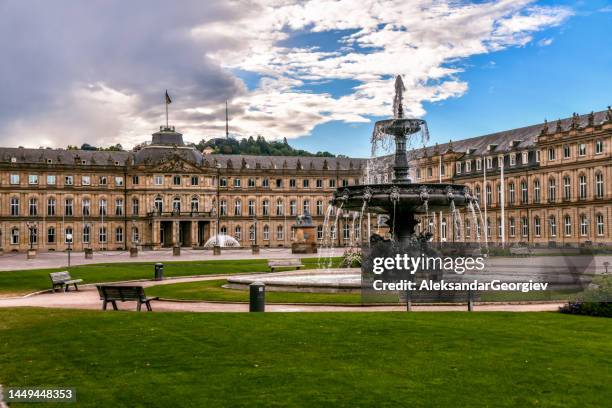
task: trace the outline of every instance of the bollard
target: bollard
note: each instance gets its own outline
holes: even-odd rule
[[[259,254],[260,253],[260,249],[259,245],[253,245],[251,246],[252,250],[252,254],[255,255]]]
[[[173,256],[180,256],[181,252],[181,247],[179,246],[174,246],[173,249]]]
[[[472,312],[474,307],[474,305],[472,293],[470,290],[468,293],[468,312]]]
[[[130,257],[137,257],[138,255],[138,248],[136,247],[131,247],[130,250]]]
[[[84,251],[84,255],[85,259],[93,259],[93,249],[89,248],[85,248]]]
[[[221,255],[221,246],[217,245],[214,245],[213,248],[213,255]]]
[[[154,267],[155,274],[154,275],[154,279],[155,281],[159,281],[163,280],[164,268],[163,264],[161,263],[156,263]]]
[[[249,303],[249,312],[265,312],[265,284],[261,282],[254,282],[249,285],[250,296]]]
[[[412,305],[410,293],[411,292],[407,291],[406,296],[406,311],[408,312],[412,311]]]

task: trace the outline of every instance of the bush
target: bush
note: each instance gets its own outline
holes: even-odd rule
[[[356,267],[360,267],[362,263],[362,254],[360,250],[351,248],[346,250],[343,255],[342,260],[341,266],[347,268]]]
[[[576,301],[574,302],[570,302],[566,305],[560,307],[560,312],[568,314],[574,314],[605,317],[612,317],[612,302],[590,302]]]

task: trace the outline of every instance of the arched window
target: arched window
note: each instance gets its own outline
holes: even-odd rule
[[[284,238],[283,227],[282,225],[278,225],[277,227],[276,234],[276,239],[279,240],[283,240]]]
[[[173,212],[180,212],[181,210],[181,202],[179,197],[174,197],[172,202],[172,206]]]
[[[535,216],[534,221],[534,232],[537,237],[541,236],[541,221],[539,216]]]
[[[262,203],[262,212],[263,216],[269,216],[270,214],[269,208],[270,204],[270,203],[268,199],[264,199]]]
[[[345,240],[349,240],[350,238],[350,227],[348,222],[347,221],[349,220],[345,220],[343,227],[343,239]]]
[[[601,172],[597,172],[595,176],[595,185],[596,197],[599,198],[603,198],[604,196],[604,180],[603,175]]]
[[[35,226],[34,228],[29,228],[29,243],[33,245],[38,243],[38,230]]]
[[[49,197],[47,201],[47,216],[55,216],[56,212],[55,210],[56,206],[56,199],[52,197]]]
[[[471,226],[469,218],[464,221],[465,234],[465,238],[467,239],[470,238],[471,234]]]
[[[135,243],[139,243],[139,229],[136,227],[132,227],[132,242]]]
[[[251,241],[255,241],[255,226],[253,225],[252,224],[249,228],[249,240]]]
[[[106,243],[107,241],[107,231],[105,226],[101,226],[99,229],[99,243]]]
[[[492,189],[490,184],[487,184],[486,187],[486,204],[487,206],[491,206],[492,204]]]
[[[541,189],[540,182],[537,178],[533,183],[534,199],[534,203],[539,203],[541,200]]]
[[[319,200],[317,200],[316,203],[316,215],[319,216],[323,215],[323,201]]]
[[[105,198],[101,198],[99,201],[99,215],[102,216],[106,216],[107,214],[107,202]]]
[[[119,243],[123,242],[123,228],[121,227],[117,227],[115,231],[115,242]]]
[[[587,186],[586,175],[580,173],[579,178],[579,198],[583,200],[587,198]]]
[[[603,236],[605,231],[604,228],[604,215],[600,213],[596,215],[596,227],[597,235],[599,236]]]
[[[19,243],[19,229],[15,227],[11,229],[11,244],[14,245],[18,245]]]
[[[501,184],[498,183],[496,186],[497,196],[497,204],[500,205],[501,205],[502,201],[502,193]]]
[[[509,203],[511,205],[515,203],[515,184],[512,182],[510,182],[508,187],[509,191],[509,199],[508,197]]]
[[[240,216],[242,211],[241,212],[242,208],[241,201],[240,199],[236,199],[234,209],[234,215],[236,216]]]
[[[581,236],[587,236],[588,234],[588,220],[586,214],[581,214],[580,217],[580,232]]]
[[[491,229],[492,227],[490,218],[487,218],[486,221],[486,233],[488,238],[490,239],[491,237],[492,232]]]
[[[515,237],[516,233],[516,226],[515,219],[514,217],[510,217],[509,220],[509,236],[511,237]]]
[[[122,198],[117,198],[115,201],[115,215],[118,216],[122,216],[123,214],[124,203]]]
[[[86,224],[83,228],[83,242],[86,243],[90,243],[90,226]]]
[[[198,197],[195,196],[191,198],[191,212],[199,212],[199,201]]]
[[[549,218],[549,228],[550,236],[552,237],[556,237],[557,233],[557,229],[556,218],[553,214]]]
[[[498,238],[501,238],[503,234],[502,228],[502,224],[501,219],[499,216],[497,219],[497,226]]]
[[[528,218],[526,217],[522,217],[521,220],[521,236],[523,237],[527,237],[529,229],[528,228]]]
[[[163,212],[163,201],[161,197],[159,196],[157,196],[154,201],[154,205],[155,211],[159,213]]]
[[[556,180],[553,178],[551,178],[550,177],[548,187],[549,185],[548,194],[548,200],[549,202],[553,202],[556,201]]]
[[[564,232],[566,236],[571,236],[572,230],[572,226],[571,217],[568,213],[564,218]]]
[[[290,215],[292,216],[296,216],[297,214],[297,201],[295,200],[290,200]]]
[[[241,226],[236,226],[235,228],[235,232],[234,236],[239,242],[241,239]]]
[[[523,180],[522,182],[521,180],[521,202],[523,203],[527,203],[528,201],[528,188],[527,181]]]
[[[227,208],[228,208],[226,200],[220,200],[219,204],[220,206],[220,215],[222,216],[226,216],[227,214]]]
[[[19,199],[16,197],[12,197],[10,201],[11,215],[14,216],[18,216],[19,214]]]
[[[475,190],[475,195],[478,201],[480,202],[481,200],[481,189],[480,185],[476,185]]]
[[[282,216],[284,212],[283,210],[284,208],[282,199],[277,199],[276,208],[276,215],[278,216]]]
[[[90,215],[91,203],[89,198],[83,198],[82,203],[82,215],[84,216],[88,216]]]
[[[219,234],[224,236],[227,235],[227,227],[225,226],[221,226]]]
[[[29,216],[36,216],[37,214],[38,200],[35,198],[30,198],[29,201]]]
[[[447,239],[447,223],[446,218],[442,218],[441,225],[441,232],[440,236],[442,241],[446,241]]]
[[[306,199],[304,200],[303,201],[303,205],[302,214],[310,213],[310,201]]]
[[[132,200],[132,214],[134,215],[138,215],[139,213],[139,199],[135,197]]]
[[[263,230],[263,240],[268,241],[270,239],[269,234],[269,227],[268,225],[264,225]]]
[[[251,216],[255,216],[256,209],[255,206],[255,200],[251,199],[252,200],[248,200],[248,215]]]
[[[324,234],[324,230],[322,225],[318,225],[317,228],[317,240],[323,240]]]
[[[55,228],[53,227],[49,227],[47,230],[47,243],[49,244],[53,244],[55,243],[56,235]]]
[[[567,175],[563,177],[563,199],[566,200],[570,200],[571,198],[571,180],[570,176]]]

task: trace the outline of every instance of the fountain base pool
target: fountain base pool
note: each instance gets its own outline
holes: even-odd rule
[[[263,282],[266,286],[266,291],[293,292],[320,293],[361,293],[361,270],[358,268],[344,268],[342,269],[293,271],[235,277],[231,277],[227,279],[227,284],[223,285],[224,288],[246,290],[248,290],[248,285],[254,282]]]

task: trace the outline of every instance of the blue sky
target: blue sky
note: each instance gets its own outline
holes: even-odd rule
[[[182,0],[180,8],[165,0],[107,0],[103,2],[8,0],[0,3],[0,76],[3,80],[0,116],[5,131],[0,135],[0,146],[57,147],[87,143],[103,146],[119,143],[128,148],[148,140],[165,120],[164,92],[167,88],[172,98],[170,121],[190,143],[225,135],[225,102],[229,100],[230,134],[237,138],[261,135],[270,140],[287,138],[294,147],[362,157],[370,155],[369,140],[374,121],[390,116],[394,75],[401,74],[406,85],[404,113],[428,120],[432,143],[475,136],[600,109],[612,104],[610,28],[612,24],[612,0],[566,1],[508,0],[243,0],[234,3],[226,0]]]
[[[547,29],[537,33],[534,37],[534,41],[522,47],[514,47],[493,53],[471,57],[460,63],[466,70],[458,76],[468,83],[469,89],[466,93],[458,97],[432,103],[424,103],[432,143],[465,138],[523,126],[569,116],[574,112],[585,113],[595,110],[603,110],[612,103],[612,2],[606,1],[570,2],[548,1],[537,4],[566,5],[572,7],[576,13],[560,26]],[[371,124],[348,124],[336,121],[317,126],[311,134],[291,141],[292,146],[314,151],[325,150],[351,156],[364,156],[369,154],[369,138],[372,128]],[[328,85],[331,93],[340,94],[344,88],[333,83]],[[549,39],[553,42],[549,45],[538,44]],[[609,12],[601,11],[608,6]],[[392,88],[388,95],[392,98]]]

